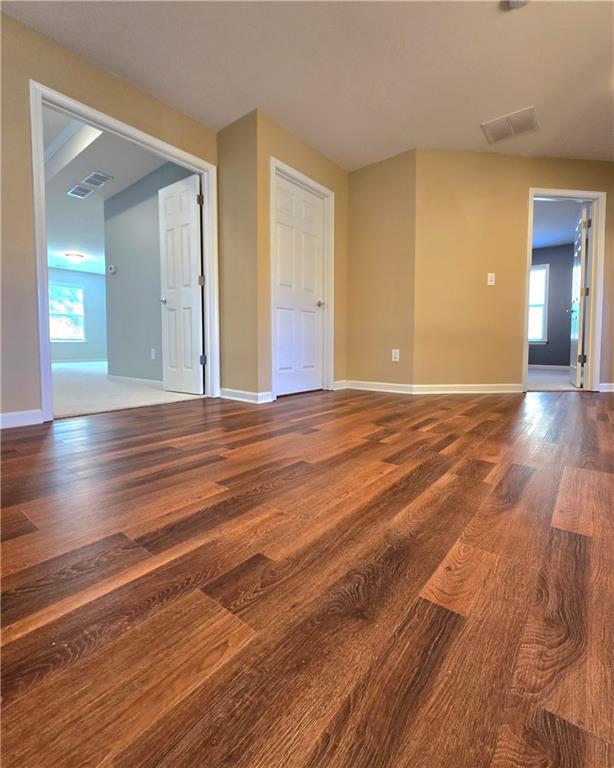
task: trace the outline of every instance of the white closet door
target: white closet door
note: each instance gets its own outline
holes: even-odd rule
[[[273,296],[274,394],[279,395],[319,389],[323,388],[323,334],[324,206],[323,199],[289,180],[276,176],[272,221],[273,233],[272,273]]]

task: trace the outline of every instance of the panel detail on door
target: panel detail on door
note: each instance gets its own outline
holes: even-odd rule
[[[274,391],[276,395],[319,389],[323,387],[323,338],[324,204],[321,198],[299,185],[277,175],[274,186],[273,225],[274,230],[272,259],[273,288],[273,321]]]
[[[281,222],[277,222],[277,249],[278,255],[277,282],[278,286],[292,289],[294,285],[295,252],[294,251],[294,233],[293,228]]]
[[[295,319],[296,311],[290,308],[278,307],[276,311],[279,346],[279,351],[277,357],[277,368],[278,372],[286,372],[294,370],[294,353],[293,346],[295,335]]]

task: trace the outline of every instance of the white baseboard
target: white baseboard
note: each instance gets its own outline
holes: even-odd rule
[[[275,399],[272,392],[254,392],[231,389],[222,387],[220,394],[221,398],[256,404],[260,404],[273,402]]]
[[[379,392],[383,392],[405,394],[412,394],[412,385],[397,383],[391,383],[371,381],[351,380],[344,381],[345,387],[343,388]]]
[[[43,423],[42,409],[36,409],[25,411],[9,412],[0,414],[0,428],[3,429],[19,427]]]
[[[601,383],[599,386],[599,391],[602,392],[614,392],[614,382],[610,382],[612,383]]]
[[[529,364],[528,367],[529,370],[534,370],[557,371],[569,371],[570,367],[569,365],[565,366],[566,365],[553,365]]]
[[[519,393],[523,392],[523,383],[491,383],[489,384],[455,384],[413,385],[413,394],[487,394],[510,393]]]
[[[152,384],[162,385],[163,384],[162,380],[155,380],[143,378],[136,378],[117,375],[107,374],[107,378],[111,380],[115,380],[119,382],[135,383]]]
[[[523,391],[523,383],[483,384],[405,384],[367,381],[351,380],[340,380],[333,383],[333,389],[355,389],[369,391],[417,395],[426,394],[471,394],[504,393],[518,393]]]
[[[52,366],[69,365],[77,364],[96,363],[104,363],[108,361],[105,359],[67,359],[63,360],[52,360]]]

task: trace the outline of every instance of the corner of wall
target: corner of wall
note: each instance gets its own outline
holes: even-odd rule
[[[413,354],[414,296],[416,151],[411,150],[351,172],[349,184],[349,268],[348,378],[352,380],[410,386],[413,380]],[[399,349],[400,362],[392,362],[392,349]]]

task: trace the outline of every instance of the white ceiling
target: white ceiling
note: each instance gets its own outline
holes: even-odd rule
[[[609,2],[531,2],[524,8],[505,12],[499,2],[204,2],[5,2],[2,9],[216,130],[257,107],[349,170],[416,146],[579,158],[614,159],[613,54],[614,5]],[[535,104],[541,130],[488,145],[480,127],[480,122]]]
[[[533,241],[533,248],[539,248],[572,243],[575,239],[576,227],[580,217],[583,204],[570,200],[558,200],[554,201],[535,201],[534,206]]]
[[[66,193],[69,188],[80,182],[92,171],[101,171],[114,177],[91,196],[104,200],[109,198],[131,185],[139,179],[163,165],[166,160],[148,150],[143,149],[128,140],[107,132],[103,132],[53,177],[48,185],[48,190]]]
[[[54,175],[46,185],[48,260],[49,266],[100,273],[105,273],[104,240],[104,201],[126,188],[164,164],[165,160],[113,134],[102,132],[99,136]],[[99,190],[83,200],[70,197],[65,192],[95,170],[109,173],[113,178]],[[45,146],[62,136],[66,125],[56,118],[57,113],[44,106],[43,115]],[[66,252],[76,252],[84,254],[84,258],[75,263],[66,257]]]

